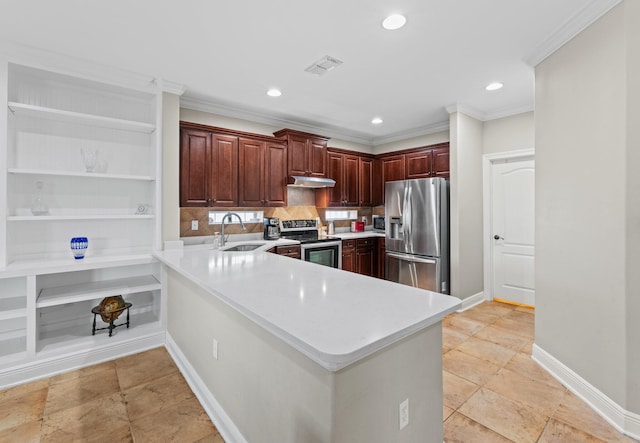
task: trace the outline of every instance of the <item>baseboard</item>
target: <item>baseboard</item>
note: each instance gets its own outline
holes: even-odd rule
[[[461,300],[462,301],[461,308],[455,312],[462,312],[467,310],[485,301],[486,301],[484,295],[484,291],[480,291],[482,292],[477,293],[466,298]]]
[[[0,374],[0,389],[3,389],[74,370],[133,354],[165,345],[165,332],[163,331],[111,345],[85,351],[76,352],[21,364],[17,366],[2,370]]]
[[[226,443],[248,443],[242,435],[238,429],[214,397],[188,360],[167,331],[166,338],[166,348],[194,393],[223,438]]]
[[[619,431],[633,438],[640,440],[640,415],[627,411],[599,390],[554,357],[535,344],[533,344],[532,358],[573,393],[580,398],[614,427]]]

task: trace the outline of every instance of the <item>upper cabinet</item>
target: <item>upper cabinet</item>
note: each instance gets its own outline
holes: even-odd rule
[[[333,188],[320,189],[316,191],[316,205],[322,207],[353,206],[371,206],[373,201],[373,174],[374,160],[372,156],[351,151],[329,148],[327,156],[328,171],[327,176],[337,182]]]
[[[266,141],[249,138],[239,138],[240,159],[239,163],[240,191],[239,206],[285,206],[287,201],[286,190],[286,172],[287,148],[284,143],[272,141]]]
[[[272,137],[229,130],[181,121],[180,172],[180,207],[236,207],[285,206],[287,201],[286,187],[287,169],[287,147],[286,143]]]
[[[205,130],[181,128],[181,143],[180,160],[181,164],[180,183],[180,206],[238,206],[238,138],[216,134]]]
[[[287,143],[288,157],[287,172],[289,176],[327,177],[327,144],[328,138],[317,135],[289,129],[284,129],[274,133],[274,136],[281,139]]]

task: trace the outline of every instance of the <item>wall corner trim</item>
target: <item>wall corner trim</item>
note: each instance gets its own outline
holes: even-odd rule
[[[218,402],[214,397],[188,360],[177,344],[167,331],[165,347],[171,356],[190,387],[223,438],[225,442],[232,443],[247,443],[247,441],[242,435],[231,419],[226,413]]]
[[[490,300],[484,296],[484,290],[477,293],[466,298],[461,300],[462,301],[461,308],[455,312],[460,313],[472,308],[480,304],[485,301]]]
[[[572,392],[581,399],[615,428],[626,435],[636,439],[640,439],[640,415],[627,411],[583,378],[561,362],[536,344],[533,344],[532,359],[545,369],[549,373]]]

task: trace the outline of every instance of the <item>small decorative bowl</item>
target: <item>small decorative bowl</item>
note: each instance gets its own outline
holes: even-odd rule
[[[88,241],[87,237],[74,237],[71,239],[70,246],[71,250],[73,253],[76,260],[84,258],[85,254],[88,247]]]

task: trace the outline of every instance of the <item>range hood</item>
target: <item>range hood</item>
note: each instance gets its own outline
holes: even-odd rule
[[[336,182],[332,179],[315,177],[297,176],[290,176],[288,179],[288,185],[309,188],[319,188],[334,187]]]

